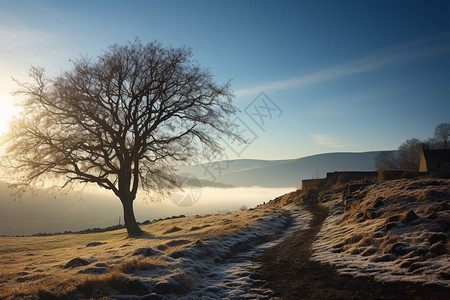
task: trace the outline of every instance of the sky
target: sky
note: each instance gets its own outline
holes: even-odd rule
[[[166,45],[191,47],[195,58],[202,67],[210,69],[219,84],[230,80],[235,94],[234,103],[241,111],[234,120],[250,143],[243,145],[225,141],[226,158],[288,159],[329,152],[356,152],[395,149],[408,138],[426,139],[432,136],[435,126],[450,120],[450,1],[170,1],[46,1],[0,0],[0,132],[6,129],[5,123],[15,110],[12,105],[19,97],[10,95],[17,87],[11,78],[27,81],[27,72],[31,66],[42,66],[52,75],[71,68],[71,60],[83,55],[95,58],[114,43],[124,44],[138,36],[144,43],[157,40]]]

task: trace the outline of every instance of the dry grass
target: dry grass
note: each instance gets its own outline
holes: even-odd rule
[[[353,203],[343,211],[341,195],[331,196],[330,209],[330,218],[326,221],[313,245],[313,255],[316,260],[338,266],[346,274],[365,277],[369,274],[380,281],[405,281],[450,287],[450,276],[448,260],[449,256],[450,242],[447,237],[450,214],[450,180],[446,179],[433,180],[425,179],[417,180],[399,180],[380,182],[366,187],[364,191],[352,193]],[[420,268],[410,268],[411,264],[420,263]]]
[[[115,288],[120,287],[123,283],[126,277],[122,272],[116,270],[106,274],[91,276],[82,279],[77,282],[76,287],[77,291],[83,293],[83,295],[87,295],[91,298],[97,298],[100,296],[108,295],[113,293]]]
[[[376,244],[376,240],[371,236],[366,236],[357,243],[359,247],[360,246],[369,246],[374,245]]]
[[[32,281],[26,282],[16,285],[9,286],[0,292],[0,299],[14,299],[23,298],[28,299],[33,297],[43,299],[67,299],[76,294],[82,294],[88,298],[98,298],[105,295],[111,295],[114,291],[114,289],[123,285],[126,275],[118,270],[114,270],[109,273],[98,275],[89,275],[79,276],[78,278],[66,277],[50,277],[37,281]]]
[[[47,299],[64,299],[68,297],[68,295],[73,294],[76,290],[75,281],[66,277],[53,277],[43,279],[8,285],[1,289],[0,290],[0,299],[28,299],[32,298]]]
[[[132,259],[123,262],[115,266],[113,270],[117,272],[130,274],[131,273],[142,270],[150,270],[158,267],[162,267],[166,264],[165,263],[160,257],[155,258],[149,257],[144,258],[140,257]]]
[[[361,233],[356,233],[346,239],[344,243],[348,245],[355,244],[359,242],[366,237],[366,235]]]
[[[306,194],[304,190],[299,189],[293,192],[289,193],[288,193],[273,200],[269,202],[266,206],[267,207],[276,207],[291,204],[300,204],[302,201],[302,197]]]
[[[420,214],[429,215],[435,212],[438,212],[440,209],[439,205],[433,204],[425,204],[420,206],[419,206],[416,211],[416,213]]]
[[[235,233],[239,231],[240,231],[241,226],[240,228],[239,224],[232,223],[230,224],[226,224],[218,228],[211,229],[204,233],[206,234],[202,235],[201,234],[201,238],[205,238],[209,236],[222,236],[226,234]]]
[[[191,277],[184,272],[181,271],[177,274],[180,274],[178,285],[179,289],[179,294],[184,294],[193,289],[193,281]]]
[[[18,276],[17,275],[16,273],[6,272],[1,272],[0,275],[0,283],[2,283],[8,281],[13,278]]]
[[[318,206],[319,210],[319,214],[324,216],[328,216],[330,211],[329,207],[326,205],[322,203],[319,203]]]
[[[432,219],[443,218],[446,213],[446,202],[450,199],[449,180],[432,181],[428,180],[394,180],[367,187],[364,191],[357,193],[356,199],[337,221],[341,228],[353,228],[348,236],[343,239],[342,250],[357,254],[364,249],[365,256],[370,256],[378,252],[385,253],[389,252],[393,244],[399,242],[411,247],[421,247],[425,244],[429,246],[428,237],[436,229],[432,229]],[[419,217],[418,223],[412,226],[401,222],[401,217],[410,210],[414,211]]]
[[[203,216],[196,216],[165,220],[142,226],[143,230],[150,234],[134,239],[127,238],[125,229],[101,233],[83,234],[74,234],[38,237],[0,237],[0,243],[3,247],[0,251],[0,299],[11,299],[37,297],[44,298],[59,298],[64,299],[81,292],[85,298],[96,297],[102,295],[110,295],[114,287],[131,273],[141,270],[149,270],[170,268],[170,252],[181,250],[199,239],[239,232],[248,226],[251,226],[260,219],[278,214],[278,208],[260,208],[223,214],[211,214]],[[136,256],[132,254],[139,248],[149,248],[158,249],[163,252],[159,258]],[[89,261],[89,266],[63,269],[67,262],[76,257]],[[98,275],[92,275],[78,273],[87,268],[101,268],[96,265],[103,266],[109,273]],[[85,247],[91,242],[101,242],[105,244],[94,247]],[[186,243],[178,244],[183,239]],[[186,278],[186,289],[189,285]],[[171,247],[166,245],[176,245]]]

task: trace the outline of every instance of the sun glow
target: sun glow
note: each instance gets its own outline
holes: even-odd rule
[[[4,134],[8,130],[9,126],[9,122],[10,122],[14,115],[18,113],[18,108],[14,106],[13,105],[6,97],[1,97],[0,95],[0,135]]]

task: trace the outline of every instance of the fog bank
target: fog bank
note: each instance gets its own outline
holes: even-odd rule
[[[66,195],[59,195],[41,194],[37,196],[26,194],[21,201],[15,201],[4,183],[0,183],[0,235],[28,235],[38,233],[77,231],[97,227],[105,227],[119,224],[119,219],[123,225],[123,215],[120,201],[112,192],[104,191],[97,192],[89,191],[82,194],[73,192]],[[187,189],[175,193],[168,197],[154,201],[147,196],[139,196],[134,203],[136,219],[140,222],[177,215],[193,215],[232,211],[237,210],[244,206],[248,208],[254,207],[293,190],[295,188],[263,188],[259,187],[241,188],[210,188],[206,187],[198,190]]]

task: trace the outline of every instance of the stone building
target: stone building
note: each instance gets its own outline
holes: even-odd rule
[[[440,173],[450,173],[450,149],[428,149],[424,147],[422,151],[421,156],[419,168],[419,172]]]

